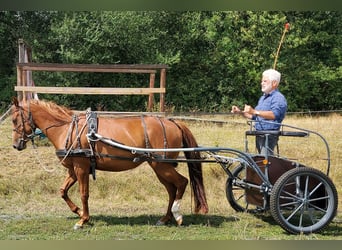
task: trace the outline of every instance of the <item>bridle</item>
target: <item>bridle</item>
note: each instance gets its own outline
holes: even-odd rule
[[[24,113],[24,109],[22,107],[18,106],[17,105],[17,110],[13,112],[17,112],[18,111],[20,113],[21,121],[13,130],[15,132],[19,134],[20,134],[20,136],[18,140],[18,145],[24,145],[27,141],[31,140],[33,144],[33,140],[34,141],[36,127],[33,121],[32,114],[29,108],[28,111],[28,117],[26,118]],[[25,124],[26,124],[28,123],[30,127],[31,133],[27,133],[25,130]],[[20,131],[20,128],[22,128],[22,131]]]

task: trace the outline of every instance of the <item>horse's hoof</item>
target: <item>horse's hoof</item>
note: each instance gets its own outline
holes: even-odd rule
[[[166,223],[160,220],[158,220],[156,224],[156,226],[162,226],[166,225]]]
[[[183,221],[183,216],[181,215],[176,218],[175,219],[177,223],[178,226],[181,226]]]
[[[78,230],[83,228],[83,225],[82,225],[78,223],[76,223],[73,228],[74,230]]]

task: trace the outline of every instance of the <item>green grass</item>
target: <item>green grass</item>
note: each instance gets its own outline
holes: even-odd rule
[[[341,239],[341,234],[339,225],[333,222],[327,229],[320,234],[302,235],[290,235],[286,233],[276,224],[275,224],[270,216],[258,216],[242,214],[224,215],[209,215],[203,216],[189,215],[185,215],[185,224],[179,227],[174,225],[166,226],[155,226],[154,223],[159,217],[158,215],[144,215],[120,217],[113,215],[103,215],[93,214],[91,222],[81,230],[72,230],[70,226],[77,218],[50,215],[48,216],[24,217],[8,218],[2,217],[1,221],[0,238],[8,240],[61,240],[68,239],[73,240],[77,239],[98,240],[267,240],[278,240],[282,239],[286,240],[337,239]]]
[[[321,233],[308,235],[290,235],[277,225],[269,213],[254,215],[235,212],[228,203],[225,196],[225,183],[227,176],[217,164],[204,164],[204,177],[209,207],[209,215],[194,215],[192,197],[189,186],[186,190],[181,206],[184,217],[184,226],[178,227],[173,223],[164,227],[155,226],[156,221],[165,213],[167,202],[167,193],[147,164],[130,171],[114,173],[97,172],[97,181],[90,180],[90,197],[89,202],[91,217],[90,224],[78,232],[72,229],[78,218],[71,212],[59,195],[59,188],[66,174],[66,170],[60,165],[52,147],[45,141],[40,141],[37,150],[30,147],[20,153],[11,148],[11,133],[10,118],[0,125],[0,170],[0,239],[113,239],[134,240],[138,239],[179,240],[247,240],[254,239],[281,240],[342,239],[341,208],[341,198],[339,202],[339,212],[333,222]],[[340,170],[342,153],[340,124],[342,123],[342,117],[338,115],[324,117],[288,117],[285,123],[302,127],[319,132],[324,135],[330,144],[332,161],[330,175],[339,193],[342,192],[342,174]],[[226,119],[228,123],[221,126],[208,123],[187,123],[200,145],[229,147],[244,150],[244,131],[249,128],[242,119],[231,117],[215,117],[215,119]],[[318,138],[311,134],[309,138],[282,138],[280,144],[281,154],[290,155],[307,165],[325,170],[325,152]],[[76,203],[80,203],[76,184],[70,192],[70,196]],[[187,177],[187,166],[181,162],[177,170]],[[253,149],[253,141],[249,144]]]

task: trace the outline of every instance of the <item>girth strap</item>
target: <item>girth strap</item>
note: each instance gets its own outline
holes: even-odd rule
[[[85,157],[90,157],[91,153],[91,150],[89,149],[76,149],[69,151],[68,151],[64,149],[62,150],[56,150],[55,152],[58,158],[59,157],[65,157],[66,155],[68,156]]]
[[[146,123],[144,118],[144,114],[143,116],[142,114],[141,119],[144,130],[144,136],[145,140],[146,148],[150,148],[151,147],[150,142],[148,136]]]
[[[165,126],[160,117],[157,117],[158,120],[162,128],[163,136],[164,141],[163,142],[165,150],[167,148],[168,148],[167,138],[166,135],[166,131]],[[163,158],[166,158],[166,153],[164,150]]]
[[[151,146],[148,135],[147,131],[147,127],[146,122],[143,115],[141,117],[142,123],[144,130],[144,136],[145,140],[146,148],[151,148]],[[164,124],[160,117],[156,117],[156,118],[159,122],[162,129],[163,137],[163,144],[164,148],[168,148],[168,144],[167,141],[165,125]],[[166,156],[166,152],[164,152],[163,155],[164,159]]]

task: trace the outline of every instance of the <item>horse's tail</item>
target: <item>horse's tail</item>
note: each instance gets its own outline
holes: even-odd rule
[[[204,214],[208,213],[208,206],[203,181],[202,170],[202,166],[201,162],[188,162],[188,166],[190,182],[193,191],[195,204],[195,213]],[[186,125],[178,121],[177,120],[177,125],[182,132],[183,147],[188,148],[197,147],[198,145],[192,133]],[[184,152],[186,159],[200,159],[201,157],[199,151],[193,151],[191,152]]]

